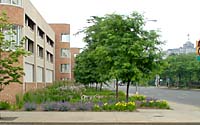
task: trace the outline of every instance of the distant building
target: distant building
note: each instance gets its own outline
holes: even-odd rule
[[[173,54],[184,54],[191,53],[195,53],[196,50],[195,49],[194,44],[190,42],[189,37],[189,33],[188,35],[188,40],[184,45],[183,43],[183,47],[178,48],[170,49],[167,50],[166,53],[167,56]]]

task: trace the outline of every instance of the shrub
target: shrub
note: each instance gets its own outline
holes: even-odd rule
[[[58,111],[58,106],[56,102],[49,102],[51,103],[46,103],[42,105],[42,109],[45,111]]]
[[[61,102],[57,103],[58,107],[58,111],[69,111],[71,106],[70,103],[66,102]]]
[[[74,104],[75,108],[75,110],[82,111],[90,111],[94,108],[94,104],[91,102],[84,103],[80,102],[78,102]]]
[[[119,102],[115,104],[115,110],[120,111],[132,111],[136,109],[136,107],[135,102],[127,102],[129,103],[123,102]]]
[[[36,110],[37,106],[35,103],[25,103],[24,105],[24,109],[27,111],[31,111]]]
[[[17,95],[15,96],[16,100],[16,105],[14,105],[12,106],[12,110],[19,109],[21,109],[22,108],[24,104],[23,97],[22,95]]]
[[[70,103],[66,102],[49,102],[51,103],[46,103],[42,105],[42,109],[45,111],[68,111],[72,108],[71,107]]]
[[[0,102],[0,110],[8,110],[10,108],[10,104],[7,102]]]
[[[161,109],[170,109],[170,107],[168,103],[166,102],[168,101],[162,100],[158,100],[156,101],[157,105],[156,103],[157,107],[159,107]]]
[[[95,111],[101,111],[101,107],[99,105],[95,104],[92,110]]]
[[[136,108],[135,102],[131,102],[125,103],[127,102],[117,102],[119,103],[112,104],[104,103],[102,106],[102,110],[109,111],[134,111]]]
[[[130,101],[142,101],[146,99],[146,96],[137,94],[134,95],[129,98]]]
[[[170,107],[168,103],[166,102],[168,101],[163,100],[159,100],[153,99],[155,100],[151,99],[153,100],[143,100],[141,104],[141,107],[152,107],[162,109],[170,109]]]

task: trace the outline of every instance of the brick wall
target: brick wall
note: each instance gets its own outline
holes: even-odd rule
[[[61,42],[61,33],[71,34],[70,33],[70,25],[68,24],[50,24],[50,25],[54,31],[56,35],[55,40],[55,68],[56,66],[55,71],[55,80],[61,80],[61,78],[70,78],[70,73],[61,73],[60,68],[61,64],[70,64],[71,62],[70,58],[62,58],[60,54],[61,54],[61,48],[69,48],[70,50],[70,41],[66,42]]]
[[[75,53],[77,56],[80,52],[80,48],[72,48],[70,49],[71,55],[71,79],[74,80],[74,75],[73,71],[75,64]]]
[[[9,17],[8,22],[13,24],[17,24],[23,26],[24,22],[23,24],[24,20],[24,9],[20,7],[9,5],[4,5],[0,4],[0,13],[4,12],[2,11],[6,12],[7,16]]]

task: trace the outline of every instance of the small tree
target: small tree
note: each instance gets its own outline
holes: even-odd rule
[[[0,86],[1,84],[0,92],[3,88],[3,85],[7,85],[13,82],[19,83],[23,83],[20,80],[20,79],[24,74],[23,69],[21,65],[19,65],[19,58],[24,56],[28,54],[28,52],[24,49],[23,44],[23,39],[18,45],[16,39],[16,33],[13,27],[14,27],[13,25],[8,23],[8,18],[5,12],[2,12],[1,16],[0,17]]]
[[[104,82],[107,80],[116,79],[116,81],[120,80],[127,83],[126,100],[128,103],[129,91],[129,87],[131,83],[140,83],[149,80],[149,77],[157,73],[161,69],[162,61],[162,51],[161,46],[163,43],[159,38],[159,34],[154,30],[149,31],[144,29],[145,24],[145,20],[143,15],[142,15],[137,12],[134,12],[129,15],[108,14],[103,17],[92,16],[91,19],[88,19],[89,26],[85,28],[82,32],[86,33],[85,34],[84,40],[87,44],[87,52],[89,56],[92,53],[94,61],[97,64],[94,66],[90,65],[90,67],[85,68],[97,72],[99,80]],[[118,87],[116,85],[116,98],[118,97],[117,95],[118,91]],[[89,78],[87,74],[85,74],[85,78]],[[79,73],[77,68],[77,74],[75,75],[81,74]],[[82,74],[78,76],[83,77]],[[81,58],[86,58],[87,56],[83,57]]]

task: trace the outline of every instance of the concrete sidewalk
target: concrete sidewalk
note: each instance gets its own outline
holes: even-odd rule
[[[172,108],[172,110],[168,110],[148,109],[139,109],[138,111],[134,112],[1,112],[3,119],[0,120],[0,125],[34,125],[47,125],[45,124],[52,125],[58,125],[63,124],[72,125],[83,124],[81,125],[92,124],[98,125],[102,124],[125,125],[131,124],[134,125],[170,125],[168,124],[177,125],[181,124],[188,125],[200,125],[200,107],[196,107],[188,105],[173,103],[175,102],[169,102]]]

